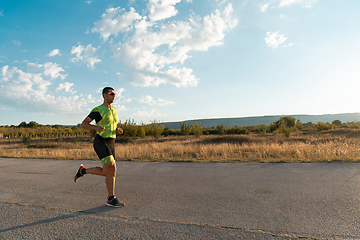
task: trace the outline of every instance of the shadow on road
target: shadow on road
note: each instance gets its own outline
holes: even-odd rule
[[[55,222],[72,218],[85,215],[87,214],[100,213],[105,213],[114,210],[115,208],[104,206],[101,206],[97,207],[85,210],[74,212],[56,217],[51,218],[42,220],[35,222],[21,225],[1,230],[0,229],[0,233],[14,230],[21,229],[27,227],[37,226],[37,225]]]

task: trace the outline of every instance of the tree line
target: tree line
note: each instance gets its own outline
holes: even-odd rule
[[[312,130],[317,131],[323,131],[333,129],[345,128],[352,129],[360,129],[360,122],[351,122],[343,123],[339,120],[335,120],[331,123],[325,123],[319,122],[315,124],[311,122],[303,123],[301,121],[290,116],[283,116],[269,125],[262,124],[250,126],[224,126],[224,124],[205,128],[201,122],[187,122],[180,123],[179,129],[173,129],[167,128],[165,124],[155,120],[148,124],[137,124],[134,119],[130,119],[123,122],[118,122],[118,127],[122,128],[124,132],[122,136],[127,137],[139,137],[152,136],[158,139],[160,136],[179,135],[193,135],[197,136],[206,135],[212,135],[249,134],[254,133],[261,134],[270,133],[281,134],[286,137],[290,137],[293,132],[301,130],[306,131]],[[58,125],[42,125],[34,121],[27,123],[24,121],[18,125],[4,126],[0,126],[0,134],[3,134],[3,138],[16,138],[23,137],[34,138],[38,137],[42,138],[57,137],[68,137],[73,136],[77,137],[82,136],[94,136],[96,131],[89,131],[81,128],[79,123],[77,126],[70,127]]]
[[[300,130],[307,131],[323,131],[333,129],[345,128],[352,129],[360,129],[360,122],[353,122],[343,123],[339,120],[335,120],[331,123],[325,123],[319,122],[315,124],[311,122],[303,123],[301,121],[290,116],[283,116],[269,125],[262,124],[250,126],[224,126],[224,124],[205,128],[201,122],[187,122],[180,123],[180,129],[171,129],[166,127],[166,125],[155,120],[150,125],[142,124],[138,124],[133,120],[127,120],[123,123],[118,124],[124,131],[124,136],[133,137],[143,137],[147,135],[153,136],[156,138],[161,135],[165,136],[174,135],[193,135],[197,136],[206,135],[215,135],[248,134],[254,133],[261,134],[269,133],[280,134],[286,137],[290,137],[292,133]]]

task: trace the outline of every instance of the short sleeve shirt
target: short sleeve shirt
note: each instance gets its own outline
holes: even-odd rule
[[[96,125],[105,127],[105,129],[101,132],[97,132],[97,134],[104,138],[116,138],[116,132],[118,120],[117,108],[113,107],[110,109],[104,106],[105,105],[100,105],[94,108],[93,108],[89,115],[87,116],[91,119],[96,121]]]

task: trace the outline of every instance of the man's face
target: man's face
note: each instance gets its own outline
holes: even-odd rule
[[[108,92],[104,93],[104,97],[105,101],[109,103],[113,103],[115,98],[115,94],[114,90],[109,90]]]

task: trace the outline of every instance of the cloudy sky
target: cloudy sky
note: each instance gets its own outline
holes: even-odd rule
[[[42,124],[79,124],[92,108],[102,103],[101,88],[111,85],[117,93],[114,105],[118,110],[120,120],[133,119],[138,123],[148,123],[152,120],[175,121],[195,119],[256,116],[269,115],[324,114],[360,112],[360,27],[360,1],[356,0],[138,0],[66,0],[62,1],[34,0],[5,0],[0,3],[0,125],[17,125],[22,121],[35,121]]]

